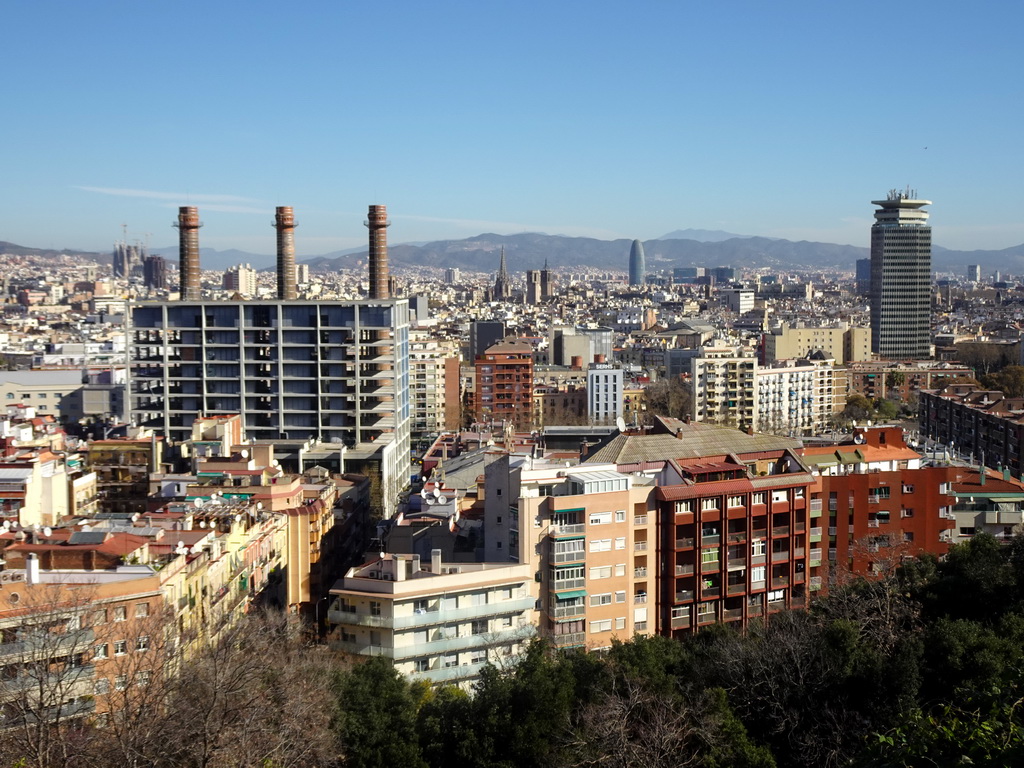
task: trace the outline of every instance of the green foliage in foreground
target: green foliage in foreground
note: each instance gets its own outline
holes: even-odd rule
[[[243,624],[233,632],[233,643],[189,662],[189,685],[167,687],[142,710],[124,714],[125,730],[112,726],[51,733],[39,727],[20,741],[0,740],[0,765],[75,766],[332,766],[438,768],[654,768],[684,766],[699,768],[986,766],[1024,765],[1024,540],[1003,547],[989,536],[977,536],[941,562],[929,557],[907,563],[892,578],[836,586],[809,611],[777,614],[741,634],[721,624],[679,641],[655,636],[615,644],[605,653],[559,653],[540,640],[530,645],[518,665],[509,669],[487,668],[472,691],[405,680],[382,658],[346,665],[322,647],[310,647],[268,622]],[[73,739],[74,749],[53,750],[54,739]]]

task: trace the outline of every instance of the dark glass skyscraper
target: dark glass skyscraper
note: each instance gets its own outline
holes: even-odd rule
[[[931,228],[927,225],[928,213],[921,209],[932,201],[917,199],[914,190],[891,190],[885,200],[871,202],[881,208],[874,213],[876,221],[871,230],[871,279],[870,290],[872,351],[886,359],[921,359],[930,357],[931,265]]]
[[[634,240],[631,247],[629,261],[629,285],[645,285],[646,281],[646,272],[645,255],[643,245],[640,240]]]

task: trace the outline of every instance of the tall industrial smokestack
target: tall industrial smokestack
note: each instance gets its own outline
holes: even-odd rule
[[[387,218],[386,205],[369,205],[368,220],[364,223],[369,231],[369,297],[373,299],[386,299],[390,297],[386,229],[391,225]]]
[[[276,216],[275,227],[277,231],[277,295],[279,299],[292,300],[297,299],[297,287],[294,242],[294,231],[295,225],[293,210],[291,206],[278,206],[276,210]]]
[[[193,206],[180,206],[179,211],[178,221],[175,225],[179,230],[179,288],[181,299],[188,301],[200,300],[201,296],[200,265],[198,230],[203,224],[199,221],[198,209]]]

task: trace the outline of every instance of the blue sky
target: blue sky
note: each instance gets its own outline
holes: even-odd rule
[[[86,3],[76,2],[8,3],[4,13],[4,99],[0,239],[28,246],[108,250],[127,223],[130,240],[149,238],[154,248],[173,244],[177,205],[200,207],[202,246],[273,253],[273,206],[293,205],[300,224],[295,243],[302,257],[360,245],[367,204],[386,203],[392,219],[391,242],[460,238],[486,232],[522,232],[648,239],[688,227],[867,246],[873,199],[909,184],[930,200],[935,242],[946,247],[999,249],[1024,242],[1024,99],[1018,37],[1024,25],[1024,4],[796,2],[518,2]]]

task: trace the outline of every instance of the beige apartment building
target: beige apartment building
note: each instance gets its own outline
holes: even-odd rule
[[[806,358],[819,350],[825,357],[834,359],[837,365],[843,365],[855,361],[871,360],[871,330],[867,327],[852,326],[845,321],[834,325],[824,326],[786,325],[773,329],[765,335],[765,360],[769,362],[788,359]]]

